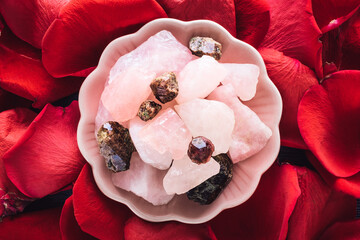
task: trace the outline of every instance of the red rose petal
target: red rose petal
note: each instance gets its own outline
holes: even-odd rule
[[[217,217],[210,221],[210,223],[215,234],[219,239],[285,239],[287,234],[288,225],[288,221],[298,199],[300,192],[296,169],[290,165],[285,165],[279,166],[275,163],[262,177],[260,183],[255,192],[249,200],[237,207],[223,211]]]
[[[95,183],[91,168],[87,163],[82,170],[73,188],[73,203],[75,215],[77,221],[83,231],[99,239],[109,240],[112,239],[123,239],[125,222],[130,214],[130,210],[124,205],[118,202],[113,201],[104,195],[100,191]]]
[[[67,200],[66,200],[61,213],[60,224],[60,228],[61,232],[62,240],[88,240],[97,239],[83,232],[77,222],[75,218],[74,213],[73,200],[71,195]]]
[[[170,0],[158,0],[159,4],[163,7],[169,18],[174,18],[186,21],[202,19],[205,19],[214,21],[221,25],[225,28],[234,36],[236,36],[235,5],[233,0],[225,0],[221,1],[215,0],[199,0],[195,1],[189,0],[178,1]]]
[[[235,3],[236,25],[237,34],[237,38],[246,42],[250,44],[255,47],[259,46],[268,31],[270,22],[270,7],[267,0],[236,0]]]
[[[7,24],[16,35],[25,41],[33,45],[34,47],[41,48],[41,43],[45,32],[49,26],[56,17],[62,6],[66,4],[70,0],[55,0],[57,1],[39,0],[35,1],[19,0],[15,1],[11,0],[3,0],[0,5],[0,12],[4,19]]]
[[[358,173],[350,177],[344,178],[337,177],[328,172],[318,160],[311,152],[307,152],[307,157],[308,159],[317,171],[326,182],[334,189],[338,191],[340,191],[353,196],[357,198],[360,198],[360,173]]]
[[[22,108],[15,109],[9,110],[0,113],[0,219],[3,217],[16,214],[22,211],[26,205],[30,202],[30,199],[21,193],[14,185],[9,179],[6,174],[3,162],[3,157],[4,153],[10,149],[18,140],[24,133],[26,129],[33,119],[35,118],[36,114],[30,110]]]
[[[343,55],[341,61],[340,69],[342,70],[349,69],[353,69],[360,70],[360,60],[359,62],[360,56],[360,12],[350,20],[349,21],[349,27],[345,30],[344,37],[343,51]]]
[[[360,143],[359,139],[360,127],[360,71],[340,71],[331,75],[329,79],[325,80],[322,85],[315,85],[306,92],[300,103],[298,113],[298,121],[300,132],[309,148],[315,155],[323,166],[332,174],[339,177],[348,177],[360,172]]]
[[[150,240],[169,239],[173,239],[182,240],[180,239],[194,240],[211,239],[216,240],[216,238],[213,234],[209,226],[202,224],[192,225],[176,222],[156,223],[152,223],[145,221],[141,219],[136,216],[132,216],[126,223],[124,231],[124,235],[126,240]]]
[[[321,60],[320,56],[321,52],[321,44],[319,39],[321,32],[316,23],[312,13],[311,4],[311,0],[269,0],[270,10],[270,25],[269,30],[264,40],[261,45],[261,47],[272,48],[284,53],[285,55],[299,60],[304,64],[313,69],[321,69]],[[322,76],[321,72],[317,72],[318,76]]]
[[[59,221],[61,210],[61,208],[53,208],[55,209],[50,209],[39,211],[24,213],[11,218],[5,218],[0,224],[0,239],[14,239],[12,240],[20,239],[31,239],[44,240],[53,239],[51,240],[61,239],[61,236],[59,226]]]
[[[319,239],[322,240],[336,240],[340,239],[345,240],[353,240],[360,239],[360,220],[353,220],[355,221],[339,222],[338,222],[334,224],[330,227],[326,229]]]
[[[20,139],[3,157],[7,174],[12,182],[25,194],[31,197],[40,198],[52,193],[73,182],[76,178],[85,162],[79,151],[77,146],[76,135],[77,126],[80,116],[78,104],[75,100],[71,105],[65,108],[47,105],[31,124],[25,133]]]
[[[37,108],[41,108],[47,103],[55,101],[78,91],[82,83],[83,79],[81,78],[70,77],[62,79],[56,79],[52,77],[47,73],[42,64],[40,59],[40,55],[36,50],[12,36],[10,32],[4,30],[1,35],[0,42],[0,84],[1,88],[27,99],[34,101],[33,107]]]
[[[297,169],[299,181],[299,185],[301,189],[301,194],[297,201],[296,205],[289,221],[289,228],[287,238],[290,239],[299,239],[299,235],[303,239],[319,239],[319,237],[324,230],[335,222],[354,218],[356,210],[356,199],[352,197],[333,190],[314,172],[308,169],[299,167]]]
[[[143,24],[156,18],[166,17],[164,10],[153,0],[139,0],[129,1],[107,0],[94,0],[90,1],[82,0],[71,0],[67,5],[62,8],[57,19],[51,25],[45,35],[43,41],[43,63],[45,67],[52,76],[59,77],[67,76],[96,65],[103,50],[110,41],[118,37],[135,31]]]
[[[356,11],[359,8],[360,4],[359,0],[348,0],[344,1],[334,0],[312,0],[312,7],[315,19],[319,27],[322,31],[324,33],[338,27],[352,16]]]
[[[266,65],[267,71],[270,78],[274,83],[278,89],[282,97],[283,103],[283,111],[280,123],[280,133],[282,145],[290,147],[308,149],[302,138],[299,131],[297,121],[297,115],[298,107],[301,98],[307,89],[318,83],[315,75],[313,71],[295,59],[288,57],[277,51],[272,49],[260,49],[259,51],[263,58]]]
[[[30,108],[32,104],[32,102],[24,98],[22,98],[16,95],[4,90],[1,87],[0,89],[0,112],[11,109],[19,107]]]

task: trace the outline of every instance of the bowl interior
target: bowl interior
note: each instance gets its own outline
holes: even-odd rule
[[[149,221],[160,221],[175,220],[188,223],[201,223],[211,219],[224,209],[236,206],[247,200],[254,192],[259,182],[261,176],[273,163],[279,151],[280,141],[278,125],[281,118],[282,104],[279,92],[267,76],[265,65],[259,53],[251,46],[234,38],[221,26],[211,21],[202,20],[186,22],[170,19],[158,19],[147,24],[136,33],[119,38],[110,43],[103,52],[97,68],[85,80],[79,94],[79,101],[81,116],[78,131],[78,142],[80,150],[85,158],[92,167],[95,180],[99,188],[105,195],[114,200],[126,204],[135,214]],[[202,206],[189,200],[184,195],[176,196],[168,205],[154,206],[141,198],[131,193],[115,187],[111,179],[111,173],[105,166],[103,158],[100,156],[94,133],[95,121],[100,97],[110,70],[119,57],[133,50],[150,37],[161,30],[168,30],[182,43],[187,46],[190,38],[194,36],[206,36],[211,37],[221,43],[223,47],[223,55],[220,62],[235,63],[250,63],[258,65],[260,69],[260,76],[255,97],[251,100],[243,103],[255,111],[264,123],[271,128],[273,134],[266,146],[258,153],[247,159],[234,165],[234,174],[233,179],[221,195],[210,205]]]

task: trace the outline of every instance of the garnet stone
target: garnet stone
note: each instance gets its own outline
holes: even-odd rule
[[[188,155],[191,160],[195,163],[199,164],[208,162],[210,160],[211,156],[214,151],[214,146],[212,142],[208,139],[202,136],[198,136],[198,137],[193,138],[189,145],[188,151]]]

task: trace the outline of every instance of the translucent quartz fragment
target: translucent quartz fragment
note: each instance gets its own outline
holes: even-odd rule
[[[176,40],[176,38],[169,31],[163,30],[152,36],[138,47],[134,50],[120,57],[111,70],[108,80],[110,84],[116,76],[121,72],[129,68],[130,67],[146,69],[151,72],[155,73],[156,76],[168,71],[179,72],[187,63],[193,59],[193,56],[188,48]]]
[[[166,204],[173,198],[174,194],[167,194],[163,186],[163,179],[167,171],[162,171],[155,168],[145,163],[140,159],[139,155],[135,152],[132,156],[131,161],[131,165],[129,170],[125,172],[115,173],[112,176],[112,180],[114,185],[127,191],[130,191],[139,196],[143,198],[154,205],[161,205]]]
[[[232,142],[229,151],[230,156],[234,163],[236,163],[249,157],[261,150],[265,146],[272,134],[271,129],[264,124],[256,114],[249,108],[243,104],[241,102],[237,97],[234,89],[231,84],[226,84],[228,85],[221,86],[216,89],[209,95],[208,99],[221,101],[226,104],[234,111],[235,115],[235,127],[232,136],[233,141]]]
[[[142,141],[148,144],[161,154],[163,154],[168,151],[170,152],[173,159],[180,159],[185,155],[188,148],[188,145],[192,138],[191,134],[187,128],[184,123],[173,109],[169,108],[160,113],[139,132],[139,136]]]
[[[226,153],[229,149],[232,140],[231,136],[235,125],[234,111],[222,102],[203,99],[195,99],[179,105],[175,105],[175,109],[190,131],[193,136],[203,136],[209,139],[215,147],[213,156],[217,155],[221,153]]]
[[[103,105],[101,99],[99,102],[99,105],[97,113],[95,120],[95,129],[97,134],[97,131],[105,122],[110,121],[115,121],[115,120],[108,111]]]
[[[152,147],[149,143],[142,141],[140,137],[138,136],[139,132],[146,124],[145,122],[136,117],[137,118],[131,119],[129,125],[129,129],[130,135],[137,151],[141,158],[144,162],[153,166],[154,167],[162,170],[167,169],[170,167],[172,161],[172,157],[170,153],[171,152],[165,151],[167,152],[161,154]]]
[[[227,69],[228,73],[225,78],[222,82],[224,85],[228,84],[232,84],[235,90],[236,94],[241,100],[246,101],[250,100],[255,96],[257,84],[258,84],[258,79],[260,71],[258,66],[253,64],[244,64],[226,63],[221,65]]]
[[[169,194],[182,194],[188,191],[206,180],[219,172],[220,166],[212,157],[209,162],[204,164],[199,164],[193,163],[189,157],[186,155],[181,159],[175,160],[165,176],[163,180],[163,184],[165,191]]]
[[[227,70],[219,63],[213,58],[205,55],[198,59],[192,61],[185,66],[178,76],[179,89],[179,93],[175,100],[179,103],[183,103],[191,100],[197,98],[204,98],[210,94],[219,84],[224,79],[227,74]]]
[[[151,90],[149,86],[151,82],[155,77],[155,73],[153,73],[140,69],[130,68],[120,74],[116,76],[116,80],[115,80],[110,84],[106,86],[101,96],[101,100],[104,106],[113,117],[119,122],[124,122],[136,116],[137,113],[142,102],[147,99],[151,92]]]
[[[201,37],[197,36],[190,39],[189,44],[189,48],[193,54],[200,57],[204,55],[208,55],[212,57],[217,60],[221,59],[222,51],[222,45],[218,42],[211,38],[207,37]]]

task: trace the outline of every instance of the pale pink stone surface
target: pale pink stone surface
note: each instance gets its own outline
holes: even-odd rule
[[[100,127],[106,122],[109,121],[113,121],[115,120],[108,111],[103,105],[101,100],[100,100],[98,109],[97,114],[95,120],[95,131],[97,132]]]
[[[211,157],[210,161],[204,164],[199,164],[193,163],[186,154],[182,159],[175,160],[165,176],[163,180],[163,184],[165,191],[169,194],[182,194],[186,192],[200,184],[220,171],[220,165]]]
[[[176,40],[176,39],[169,31],[163,30],[154,35],[134,50],[127,54],[120,57],[111,70],[108,80],[110,84],[116,76],[121,72],[131,67],[146,69],[151,72],[154,72],[156,76],[169,71],[179,72],[187,63],[194,58],[189,49]]]
[[[165,153],[160,153],[153,148],[149,143],[142,141],[140,137],[138,135],[140,130],[148,123],[143,121],[138,117],[136,117],[131,120],[130,119],[129,129],[130,135],[136,149],[141,158],[144,162],[153,166],[154,167],[162,170],[167,169],[170,167],[172,161],[172,157],[170,153],[171,152],[166,151]]]
[[[112,181],[115,186],[131,192],[143,198],[154,205],[161,205],[166,204],[173,198],[174,194],[167,194],[163,186],[163,179],[167,171],[162,171],[155,168],[145,163],[140,159],[139,155],[135,151],[132,155],[129,170],[112,174]]]
[[[140,105],[143,101],[147,99],[151,92],[151,90],[149,86],[151,82],[155,77],[155,73],[150,72],[140,69],[130,68],[125,71],[121,72],[112,83],[106,86],[102,94],[101,99],[104,106],[108,111],[112,115],[116,121],[120,122],[124,122],[134,117],[137,113]]]
[[[179,159],[183,157],[186,153],[189,144],[192,138],[191,134],[187,128],[184,123],[173,109],[169,108],[159,114],[139,132],[140,139],[151,146],[157,151],[161,154],[163,154],[168,151],[170,152],[173,159]]]
[[[240,101],[237,97],[234,88],[229,84],[216,88],[209,96],[208,99],[220,101],[226,104],[234,111],[235,115],[235,127],[232,136],[233,141],[232,142],[229,151],[230,156],[234,163],[241,161],[253,155],[261,150],[265,146],[272,134],[271,129],[262,122],[255,112],[254,112]]]
[[[185,67],[180,73],[178,77],[179,89],[179,93],[175,100],[179,103],[183,103],[191,100],[197,98],[204,98],[210,94],[219,84],[225,77],[227,73],[226,69],[212,57],[204,55],[200,58],[192,61],[185,66]]]
[[[213,156],[217,155],[221,153],[226,153],[229,149],[232,140],[231,136],[235,125],[234,111],[225,104],[221,102],[204,99],[195,99],[179,105],[175,105],[175,109],[194,137],[199,136],[203,136],[209,139],[213,143],[215,148]]]
[[[227,69],[228,74],[222,82],[224,85],[228,84],[232,84],[235,90],[236,94],[241,100],[246,101],[250,100],[255,96],[260,70],[258,66],[253,64],[244,64],[226,63],[221,65]]]

